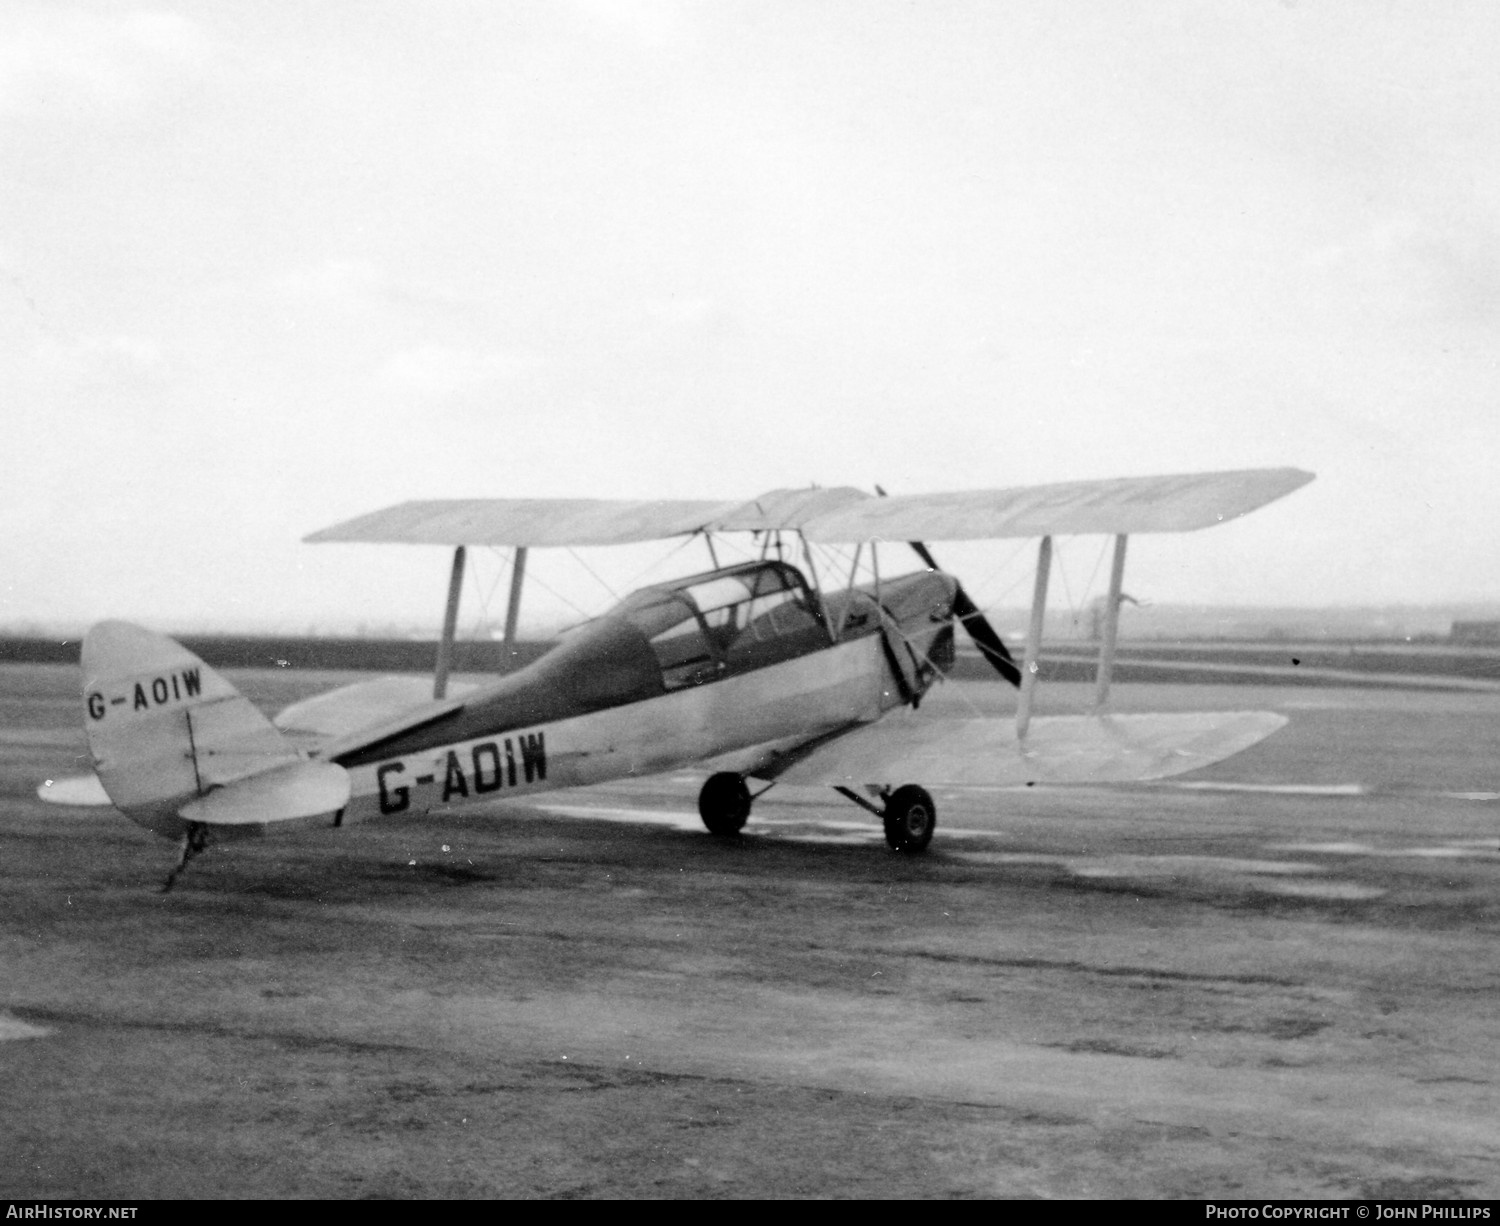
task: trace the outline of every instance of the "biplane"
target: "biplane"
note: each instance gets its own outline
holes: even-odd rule
[[[172,639],[120,620],[97,623],[82,642],[84,722],[95,775],[45,782],[38,794],[55,803],[108,803],[145,828],[180,842],[180,855],[164,888],[206,844],[301,820],[342,826],[690,767],[708,771],[697,805],[709,833],[734,837],[744,828],[757,792],[776,783],[823,784],[878,816],[892,850],[919,854],[932,841],[937,811],[928,787],[1154,780],[1212,764],[1261,740],[1286,722],[1270,711],[1112,715],[1108,705],[1127,543],[1132,534],[1199,530],[1243,515],[1299,488],[1313,475],[1289,468],[1064,483],[1025,488],[883,497],[851,488],[776,490],[745,502],[488,499],[406,502],[311,534],[309,543],[436,544],[454,552],[434,679],[383,676],[298,702],[269,720],[215,670]],[[512,550],[504,642],[513,646],[529,550],[553,547],[608,546],[695,535],[707,542],[713,569],[644,588],[566,634],[535,662],[477,686],[448,688],[468,549],[486,545]],[[1085,715],[1032,717],[1054,536],[1113,535],[1113,558],[1102,618],[1094,709]],[[1022,658],[1017,661],[957,578],[939,569],[930,542],[1039,537],[1031,614]],[[959,627],[1018,695],[1015,720],[934,718],[917,713],[924,695],[953,666]],[[812,545],[853,547],[849,576],[818,573]],[[718,566],[715,539],[749,533],[751,560]],[[892,545],[921,564],[907,574],[881,572]]]

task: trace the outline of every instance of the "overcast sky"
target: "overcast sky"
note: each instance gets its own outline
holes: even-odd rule
[[[0,486],[0,621],[70,624],[127,615],[159,628],[437,623],[449,559],[437,548],[300,545],[305,533],[397,500],[447,496],[749,497],[772,487],[845,484],[917,492],[1135,474],[1291,465],[1318,472],[1315,484],[1233,526],[1133,543],[1127,589],[1157,601],[1311,604],[1500,599],[1500,153],[1500,8],[1481,2],[886,3],[716,2],[81,4],[8,0],[0,9],[0,371],[7,457]],[[1024,604],[1029,581],[1012,543],[957,551],[982,600]],[[1081,599],[1100,544],[1069,543],[1066,599]],[[534,573],[564,590],[571,558],[551,556]],[[552,599],[537,588],[527,612],[541,618]]]

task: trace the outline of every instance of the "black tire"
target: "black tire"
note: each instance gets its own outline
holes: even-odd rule
[[[913,855],[925,851],[932,839],[936,823],[936,809],[930,794],[919,786],[906,785],[893,792],[887,800],[882,814],[886,840],[893,850]]]
[[[738,835],[748,821],[751,805],[751,795],[743,777],[733,772],[721,772],[713,775],[706,781],[700,793],[698,804],[700,815],[710,834],[723,837]]]

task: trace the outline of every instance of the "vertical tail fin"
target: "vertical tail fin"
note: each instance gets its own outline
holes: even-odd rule
[[[341,807],[348,795],[347,776],[334,764],[304,763],[293,745],[222,676],[177,642],[127,622],[107,620],[93,627],[83,641],[82,654],[86,734],[98,777],[113,803],[141,825],[174,838],[186,827],[181,811],[193,805],[192,820],[244,825],[312,815]],[[231,784],[275,770],[280,784],[231,789]],[[206,814],[201,797],[219,792]],[[227,803],[235,793],[245,796],[242,803]]]

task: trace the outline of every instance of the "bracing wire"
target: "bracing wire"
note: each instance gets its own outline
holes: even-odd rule
[[[699,538],[695,533],[684,537],[680,543],[667,553],[651,562],[626,583],[626,588],[630,591],[636,590],[641,584],[641,580],[662,566],[673,557],[692,544]]]
[[[569,547],[567,551],[570,556],[592,577],[602,586],[613,601],[617,602],[621,599],[611,586],[591,567],[583,560],[574,548]]]
[[[1056,538],[1053,563],[1063,589],[1064,601],[1071,622],[1076,626],[1078,610],[1073,598],[1070,585],[1068,581],[1064,545],[1069,538]]]
[[[1094,590],[1094,585],[1107,550],[1113,538],[1105,537],[1101,539],[1100,548],[1095,560],[1094,566],[1090,574],[1085,591],[1085,596]]]
[[[983,606],[979,606],[980,612],[987,616],[999,608],[1002,601],[1017,597],[1018,593],[1030,579],[1029,575],[1023,572],[1010,579],[1009,583],[993,595]],[[986,584],[998,573],[1000,568],[996,568],[986,580]],[[1014,561],[1021,551],[1016,550],[1009,561]],[[974,592],[965,585],[972,598]]]
[[[511,571],[513,554],[507,557],[498,547],[488,546],[488,552],[500,560],[501,567],[490,584],[487,593],[479,584],[475,584],[480,600],[480,610],[477,618],[473,637],[478,638],[483,631],[484,636],[492,638],[494,629],[490,611],[494,596],[501,582]]]
[[[1031,542],[1023,540],[1011,548],[1008,554],[997,563],[975,587],[966,586],[972,596],[974,590],[984,590],[997,576],[1013,567],[1017,561],[1027,553]],[[1012,581],[988,607],[994,607],[1000,598],[1007,597],[1027,581],[1027,575],[1022,573]]]
[[[815,548],[820,552],[821,569],[831,575],[845,573],[849,570],[849,561],[851,556],[847,550],[833,545],[818,543],[814,543]]]
[[[717,542],[737,554],[744,561],[755,561],[759,559],[759,554],[753,547],[748,548],[742,542],[743,534],[735,534],[723,533],[716,538]]]
[[[528,572],[528,581],[536,584],[549,594],[567,606],[576,613],[585,621],[593,619],[594,615],[585,610],[533,573]]]
[[[624,584],[627,591],[634,591],[642,585],[641,581],[696,541],[696,533],[686,536],[669,552],[655,559]],[[597,615],[583,608],[542,579],[534,568],[527,573],[527,582],[537,584],[541,589],[560,601],[584,620],[590,620]],[[618,603],[620,598],[614,589],[578,555],[575,549],[569,548],[568,552],[581,567],[603,587],[613,601]],[[498,577],[490,597],[501,581]]]
[[[1094,582],[1098,575],[1100,568],[1112,541],[1113,537],[1102,537],[1099,551],[1096,556],[1095,563],[1088,582],[1088,590],[1093,591]]]
[[[1056,554],[1055,562],[1062,584],[1070,618],[1076,634],[1079,624],[1079,619],[1089,595],[1093,590],[1110,538],[1106,537],[1102,543],[1086,582],[1075,601],[1069,584],[1060,541]],[[1069,543],[1079,538],[1068,538]]]

